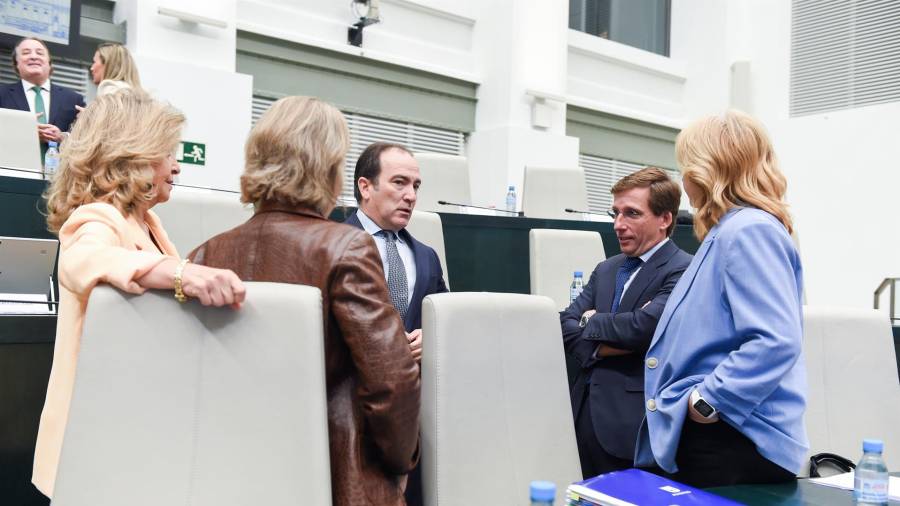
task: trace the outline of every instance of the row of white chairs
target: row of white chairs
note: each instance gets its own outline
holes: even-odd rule
[[[247,304],[239,311],[203,308],[197,303],[179,304],[166,293],[149,293],[137,298],[103,286],[92,293],[84,328],[79,365],[53,505],[71,506],[190,504],[197,506],[331,504],[320,293],[314,287],[249,282]],[[428,296],[423,307],[421,458],[425,504],[527,504],[528,483],[536,478],[554,481],[560,491],[581,477],[566,383],[563,351],[556,307],[548,297],[493,293],[455,293]],[[813,454],[829,450],[855,459],[864,436],[885,439],[888,465],[898,465],[895,449],[900,448],[900,394],[889,322],[876,311],[806,307],[804,311],[804,349],[809,382],[806,422]]]
[[[535,229],[530,232],[530,261],[531,293],[550,296],[558,308],[564,308],[568,303],[568,285],[575,270],[584,270],[585,282],[596,264],[605,259],[602,239],[597,232],[544,229]],[[179,191],[173,193],[169,202],[157,206],[153,209],[160,217],[171,240],[181,254],[185,255],[209,238],[228,230],[244,222],[252,216],[253,210],[251,206],[241,204],[237,194],[179,187]],[[440,260],[448,288],[450,285],[450,274],[447,267],[444,239],[441,219],[438,213],[415,210],[407,228],[412,235],[422,242],[434,248]]]
[[[181,255],[185,256],[204,241],[243,223],[253,216],[253,207],[241,203],[236,193],[209,190],[203,189],[179,188],[166,203],[154,207],[154,211],[158,214],[171,240]],[[415,210],[407,229],[416,239],[434,248],[438,255],[445,276],[445,280],[449,286],[441,218],[437,213]]]
[[[565,211],[566,207],[584,212],[588,207],[587,193],[584,172],[580,167],[565,168],[561,167],[526,166],[524,170],[524,181],[519,193],[521,200],[521,210],[524,216],[532,218],[553,219],[572,219],[573,215]],[[418,197],[417,208],[424,211],[445,212],[457,212],[456,208],[439,204],[440,200],[468,205],[472,204],[469,168],[466,157],[432,153],[416,153],[423,181]]]

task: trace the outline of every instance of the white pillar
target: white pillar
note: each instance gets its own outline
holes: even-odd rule
[[[127,46],[134,55],[184,63],[233,72],[235,67],[237,0],[118,0],[115,10],[115,23],[127,22]],[[199,21],[186,21],[182,19],[195,19]]]
[[[523,175],[525,165],[538,165],[548,167],[574,167],[578,165],[578,138],[566,137],[566,106],[562,101],[534,96],[562,98],[566,95],[568,20],[568,3],[563,1],[532,1],[496,0],[481,4],[482,12],[475,33],[476,54],[481,55],[480,70],[483,79],[478,91],[478,106],[475,132],[469,137],[468,154],[473,186],[473,204],[503,207],[507,185],[514,184],[521,201]]]
[[[197,186],[233,190],[239,188],[239,177],[243,169],[243,146],[250,128],[252,95],[252,76],[235,73],[237,0],[118,0],[114,13],[116,23],[127,22],[127,46],[135,57],[143,87],[153,95],[172,104],[185,114],[187,122],[182,134],[183,141],[205,145],[204,164],[183,161],[178,183]]]

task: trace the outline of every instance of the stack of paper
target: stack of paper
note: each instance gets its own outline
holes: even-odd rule
[[[660,505],[673,506],[690,505],[735,506],[741,504],[719,496],[637,469],[629,469],[602,475],[570,485],[567,490],[567,506],[615,506]]]
[[[854,490],[854,471],[822,478],[811,478],[810,482],[826,486],[848,490]],[[889,479],[889,500],[900,501],[900,478],[891,476]]]

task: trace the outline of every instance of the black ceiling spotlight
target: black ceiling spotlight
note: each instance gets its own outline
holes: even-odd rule
[[[348,43],[357,47],[361,47],[363,39],[363,29],[367,26],[377,23],[381,21],[379,13],[379,0],[351,0],[351,10],[358,21],[348,28]],[[366,7],[365,15],[361,13],[361,7]]]

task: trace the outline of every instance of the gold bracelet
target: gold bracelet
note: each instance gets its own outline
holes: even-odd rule
[[[181,303],[186,303],[187,297],[183,291],[182,277],[183,271],[187,263],[189,263],[189,259],[185,258],[186,259],[181,260],[175,270],[174,277],[174,289],[175,293],[174,296],[177,301]]]

